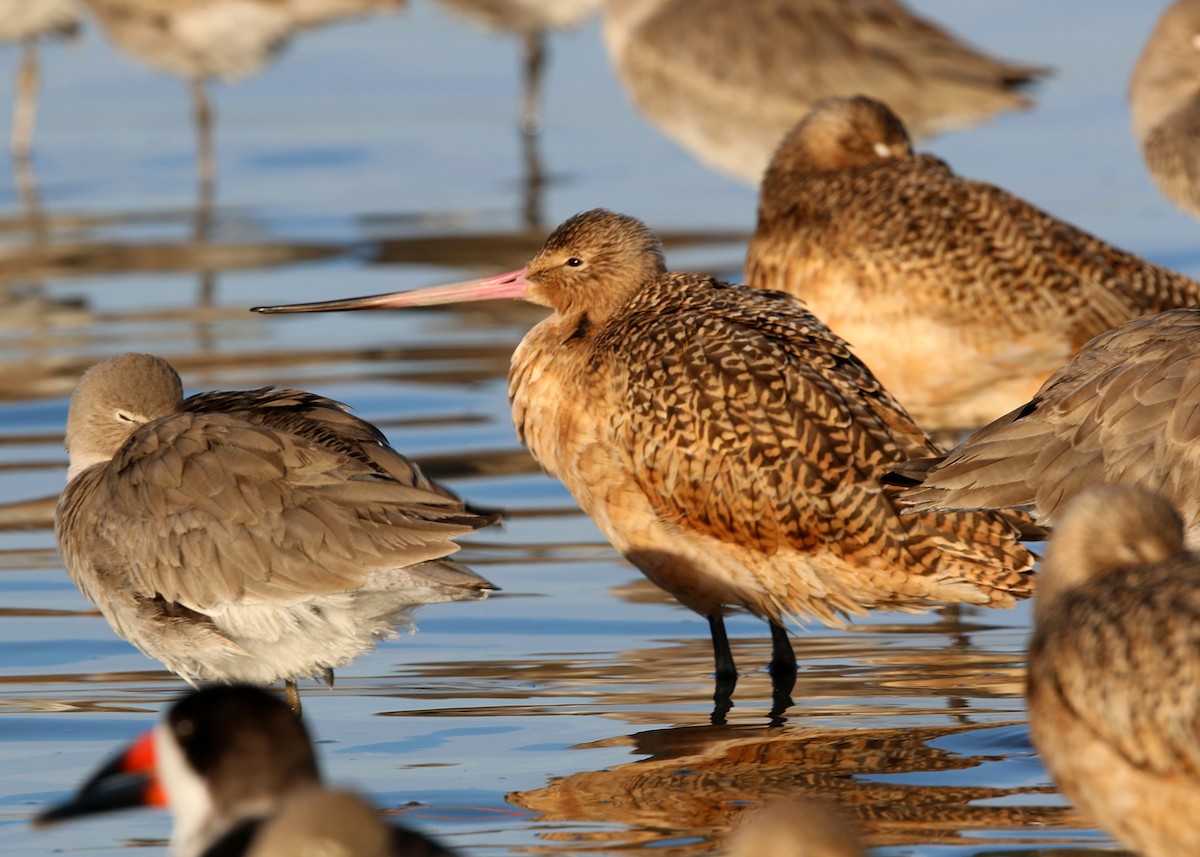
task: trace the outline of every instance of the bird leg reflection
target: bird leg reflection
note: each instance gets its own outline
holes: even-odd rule
[[[772,679],[773,705],[769,715],[773,721],[781,718],[782,714],[794,704],[791,694],[797,679],[797,663],[794,650],[786,629],[772,620],[770,626],[772,638],[772,658],[767,669]]]
[[[732,708],[732,696],[738,677],[722,615],[708,616],[713,646],[715,669],[714,711],[711,716],[712,725],[716,726],[725,725],[727,712]]]

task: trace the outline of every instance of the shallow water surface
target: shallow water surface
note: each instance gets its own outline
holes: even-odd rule
[[[75,45],[48,45],[33,171],[0,190],[0,850],[7,855],[114,853],[136,845],[161,854],[170,821],[152,810],[33,831],[28,818],[72,788],[115,746],[146,728],[185,685],[116,637],[65,576],[53,546],[53,506],[67,467],[61,443],[68,397],[80,372],[102,357],[130,348],[164,354],[181,370],[188,391],[273,384],[309,388],[346,402],[473,503],[512,510],[511,520],[470,540],[460,557],[504,589],[486,602],[425,607],[416,635],[402,635],[339,672],[335,688],[303,687],[305,713],[330,780],[362,789],[386,812],[472,854],[648,852],[664,856],[713,854],[741,814],[770,798],[810,793],[847,806],[881,855],[1087,854],[1116,847],[1075,815],[1051,784],[1029,744],[1021,694],[1030,609],[913,617],[878,614],[847,629],[799,628],[797,703],[782,722],[770,718],[767,627],[742,615],[728,623],[742,675],[727,726],[711,726],[711,658],[706,623],[645,583],[518,445],[508,418],[504,378],[511,349],[543,311],[495,304],[410,313],[259,317],[248,306],[380,292],[518,267],[558,220],[599,204],[641,216],[664,235],[671,266],[737,275],[754,216],[755,190],[704,170],[632,111],[607,66],[596,22],[552,36],[543,132],[532,150],[516,134],[517,42],[474,29],[437,6],[415,1],[405,15],[339,25],[300,36],[261,76],[216,90],[216,200],[198,204],[186,88],[115,54],[92,27]],[[962,173],[992,180],[1117,244],[1198,274],[1197,223],[1173,210],[1150,185],[1128,130],[1124,81],[1159,5],[1097,0],[979,3],[928,0],[913,5],[996,54],[1058,67],[1036,93],[1037,107],[928,144]]]

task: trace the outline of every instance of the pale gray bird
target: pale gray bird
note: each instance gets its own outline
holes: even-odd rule
[[[56,513],[56,535],[67,571],[86,596],[95,603],[118,634],[183,677],[267,684],[284,678],[296,704],[295,678],[331,673],[388,636],[422,603],[485,598],[494,585],[446,557],[459,549],[454,540],[492,522],[495,517],[473,513],[392,448],[374,426],[350,414],[344,405],[311,393],[282,389],[200,393],[184,400],[179,376],[163,358],[132,352],[105,360],[84,374],[71,400],[66,436],[71,468]]]

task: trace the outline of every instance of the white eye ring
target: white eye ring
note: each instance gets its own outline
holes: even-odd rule
[[[115,415],[117,420],[123,422],[134,423],[138,421],[134,417],[123,411],[117,411]]]

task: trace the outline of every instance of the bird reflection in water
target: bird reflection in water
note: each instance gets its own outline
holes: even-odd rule
[[[670,830],[676,855],[708,854],[758,806],[804,796],[835,803],[862,827],[865,840],[873,846],[919,845],[936,839],[941,845],[966,844],[975,832],[987,832],[991,844],[1027,842],[1030,825],[1083,826],[1074,813],[1055,804],[1054,789],[1043,785],[1000,787],[946,784],[980,777],[953,777],[950,772],[1003,764],[1006,758],[1026,758],[1033,753],[1023,730],[1013,724],[989,728],[987,741],[978,726],[907,726],[902,728],[870,729],[788,728],[781,730],[735,727],[681,727],[640,732],[580,746],[576,750],[626,745],[639,760],[553,779],[544,788],[508,793],[508,802],[538,813],[545,828],[539,838],[553,842],[560,838],[631,849],[658,842]],[[987,746],[987,753],[969,754],[939,747],[951,739],[957,747],[974,740]],[[593,833],[577,829],[557,833],[566,824],[607,825]]]

